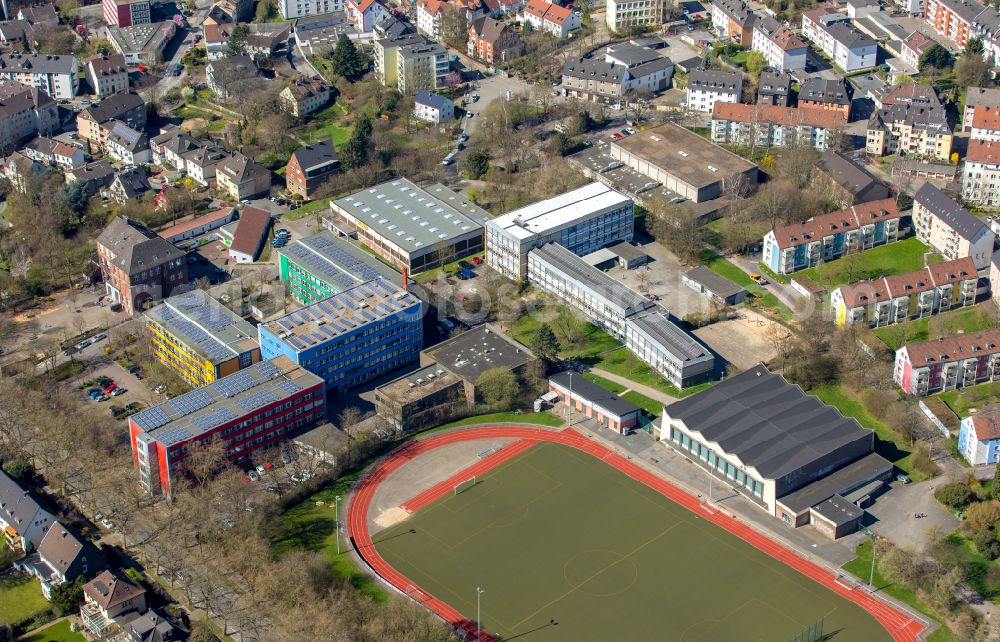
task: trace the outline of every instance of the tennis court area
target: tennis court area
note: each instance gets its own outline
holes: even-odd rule
[[[413,595],[428,594],[448,604],[468,621],[476,621],[476,587],[483,587],[481,619],[484,630],[508,640],[568,642],[646,641],[709,642],[789,642],[820,618],[831,642],[889,642],[890,634],[863,609],[591,455],[558,443],[539,443],[483,475],[456,494],[451,493],[421,509],[405,521],[373,536],[377,554],[414,584]]]

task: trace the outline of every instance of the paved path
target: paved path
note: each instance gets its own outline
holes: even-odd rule
[[[767,291],[773,294],[794,313],[795,313],[800,304],[791,288],[768,278],[768,285],[764,286]],[[702,246],[723,257],[730,263],[749,275],[759,273],[760,269],[755,262],[741,257],[728,254],[720,248],[703,241]]]
[[[607,371],[599,368],[591,368],[589,372],[619,384],[625,386],[629,389],[644,395],[662,403],[668,406],[679,399],[652,387],[641,384],[622,376]]]

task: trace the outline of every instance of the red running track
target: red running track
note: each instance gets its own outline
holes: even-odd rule
[[[412,458],[446,444],[482,439],[513,438],[521,440],[506,447],[494,457],[487,458],[455,476],[467,479],[474,474],[480,474],[508,459],[498,456],[513,447],[524,449],[536,443],[551,442],[569,446],[598,458],[705,519],[712,522],[767,554],[793,568],[841,596],[854,602],[873,615],[890,633],[896,642],[917,642],[924,625],[893,606],[882,601],[860,588],[852,590],[837,583],[836,578],[831,572],[784,547],[746,525],[721,512],[712,514],[703,509],[700,500],[618,454],[578,433],[568,429],[560,432],[520,426],[496,426],[484,428],[474,428],[436,435],[408,443],[395,450],[373,468],[359,483],[350,500],[347,519],[348,531],[359,554],[378,575],[402,592],[413,595],[415,587],[413,583],[382,559],[375,548],[368,527],[368,514],[376,489],[382,481]],[[416,589],[424,605],[450,623],[469,634],[475,634],[475,623],[468,620],[444,602]],[[426,506],[422,494],[406,503],[412,506],[417,500],[417,507]],[[470,473],[488,463],[493,465]],[[445,492],[452,487],[445,484]]]

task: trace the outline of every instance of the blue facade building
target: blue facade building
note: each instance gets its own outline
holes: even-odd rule
[[[961,420],[958,442],[958,451],[973,465],[995,465],[1000,457],[1000,412],[985,412],[980,414],[967,417]]]
[[[262,357],[268,359],[284,354],[303,368],[325,380],[327,390],[342,392],[418,359],[423,345],[423,326],[424,304],[415,295],[386,279],[378,278],[348,289],[279,318],[259,325],[258,331]]]

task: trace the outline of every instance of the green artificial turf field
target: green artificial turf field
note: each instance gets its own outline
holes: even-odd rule
[[[424,591],[448,603],[470,621],[476,620],[476,586],[482,587],[482,622],[484,629],[507,640],[567,642],[649,641],[704,642],[789,642],[815,621],[825,617],[824,630],[836,642],[889,642],[889,633],[867,612],[594,457],[562,445],[542,443],[482,476],[474,486],[433,503],[405,521],[373,536],[380,556]]]

